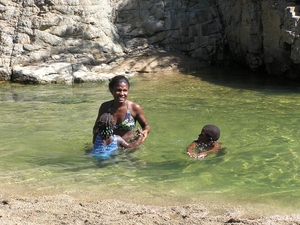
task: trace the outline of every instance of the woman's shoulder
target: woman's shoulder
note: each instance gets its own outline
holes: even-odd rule
[[[128,107],[132,110],[136,112],[142,109],[140,105],[132,101],[127,100],[128,104]]]

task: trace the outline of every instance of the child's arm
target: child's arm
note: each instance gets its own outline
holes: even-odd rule
[[[126,141],[120,136],[118,136],[118,146],[120,146],[126,148],[135,148],[139,146],[142,142],[144,137],[143,133],[139,130],[138,131],[138,137],[136,141],[131,143],[130,143]]]
[[[194,154],[197,156],[194,158],[204,158],[210,153],[216,152],[220,149],[221,145],[221,143],[217,142],[216,143],[215,141],[214,146],[212,149],[202,152],[198,154]]]
[[[197,146],[197,142],[193,141],[187,148],[187,154],[191,157],[196,157],[196,155],[193,151]]]

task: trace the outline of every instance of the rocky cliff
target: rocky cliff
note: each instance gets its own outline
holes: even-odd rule
[[[205,66],[214,65],[225,66],[233,62],[244,65],[253,70],[266,70],[269,74],[291,78],[299,78],[300,48],[298,24],[300,1],[268,0],[245,0],[241,1],[227,0],[102,0],[0,0],[0,38],[1,42],[0,55],[0,80],[20,82],[68,82],[97,81],[100,74],[108,71],[124,58],[134,53],[140,53],[148,49],[161,49],[165,51],[178,51],[200,62]]]

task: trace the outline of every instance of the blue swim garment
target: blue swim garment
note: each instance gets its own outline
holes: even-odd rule
[[[108,145],[107,146],[102,143],[102,140],[100,136],[98,135],[97,134],[96,139],[93,148],[92,152],[88,155],[93,155],[91,156],[98,158],[96,159],[101,159],[105,160],[106,159],[110,159],[112,155],[117,155],[118,146],[117,141],[117,137],[115,134],[113,141]]]

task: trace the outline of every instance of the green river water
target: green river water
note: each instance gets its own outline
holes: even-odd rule
[[[131,81],[131,88],[128,98],[142,106],[152,129],[147,139],[135,152],[127,153],[121,152],[117,158],[101,163],[85,155],[84,148],[91,145],[92,128],[100,103],[112,99],[106,83],[91,83],[72,85],[35,85],[1,84],[0,91],[0,195],[12,194],[32,195],[64,193],[79,196],[88,196],[92,198],[117,198],[139,203],[165,205],[210,202],[220,204],[236,204],[264,210],[297,212],[300,207],[300,147],[299,142],[300,106],[299,85],[276,82],[258,75],[249,77],[250,73],[244,70],[218,69],[211,68],[200,71],[196,74],[137,74]],[[202,160],[191,159],[185,153],[185,149],[198,135],[202,127],[209,123],[216,124],[221,130],[220,141],[226,149],[218,154],[212,154]]]

